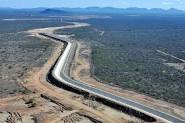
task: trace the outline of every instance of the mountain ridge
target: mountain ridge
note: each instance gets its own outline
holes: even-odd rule
[[[63,8],[65,7],[58,8],[60,7],[50,8],[39,7],[37,8],[26,8],[22,9],[10,8],[0,8],[0,11],[15,11],[22,12],[20,11],[33,12],[37,12],[41,14],[58,14],[75,13],[94,13],[113,14],[122,14],[126,13],[145,14],[145,13],[152,14],[161,14],[159,13],[166,14],[185,14],[185,11],[173,8],[168,9],[154,8],[149,9],[145,8],[139,8],[135,7],[123,8],[105,7],[95,7],[77,8]]]

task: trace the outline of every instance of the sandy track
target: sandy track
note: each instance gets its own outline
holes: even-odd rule
[[[31,35],[35,35],[39,37],[41,37],[37,34],[40,33],[44,33],[53,34],[55,30],[64,29],[77,28],[81,27],[90,26],[89,24],[85,23],[71,22],[68,23],[72,25],[63,26],[59,27],[52,27],[44,28],[34,29],[26,31],[28,33],[33,34]]]
[[[168,56],[175,59],[180,61],[184,63],[185,63],[185,60],[177,57],[171,54],[166,53],[160,50],[156,50],[157,52],[163,55]]]

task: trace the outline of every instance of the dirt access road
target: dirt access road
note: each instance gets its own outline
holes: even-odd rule
[[[21,122],[25,123],[28,122],[32,123],[36,122],[43,123],[60,123],[58,122],[71,123],[114,123],[141,122],[141,120],[135,118],[122,113],[116,110],[111,108],[92,100],[68,91],[59,88],[52,85],[46,81],[46,77],[48,72],[59,56],[63,49],[63,43],[53,41],[55,44],[55,49],[54,47],[49,60],[44,64],[42,68],[34,68],[30,71],[22,84],[22,85],[32,92],[28,94],[20,95],[15,97],[11,97],[0,100],[0,122],[14,122],[16,123]],[[75,22],[68,26],[37,29],[26,31],[32,36],[36,36],[40,38],[45,38],[37,34],[39,33],[53,33],[56,29],[72,28],[76,28],[84,26],[89,26],[88,24],[80,23]]]

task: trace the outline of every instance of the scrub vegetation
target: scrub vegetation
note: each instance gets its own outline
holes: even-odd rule
[[[39,67],[43,65],[47,60],[50,56],[50,54],[54,45],[50,40],[45,39],[41,39],[33,36],[24,31],[30,30],[30,29],[47,27],[56,26],[61,26],[65,25],[65,23],[61,23],[60,19],[54,18],[55,19],[52,18],[48,19],[48,17],[29,17],[22,15],[19,17],[21,15],[13,16],[9,16],[11,17],[1,15],[0,18],[0,73],[0,97],[5,97],[9,95],[14,95],[18,93],[28,93],[27,89],[23,88],[19,83],[22,82],[28,71],[35,67]]]
[[[185,106],[185,73],[181,70],[176,69],[175,67],[169,66],[165,63],[183,64],[183,61],[179,59],[185,59],[185,26],[184,24],[185,20],[185,16],[170,15],[172,16],[158,15],[153,16],[149,15],[112,15],[112,19],[92,19],[84,21],[91,24],[91,27],[87,27],[76,29],[69,29],[59,30],[54,33],[61,34],[74,34],[73,38],[87,42],[91,42],[92,52],[92,73],[95,78],[101,82],[112,85],[122,87],[120,88],[131,90],[148,95],[155,98],[163,100],[180,105],[181,106]],[[161,51],[170,55],[167,55],[157,51]],[[179,57],[177,59],[171,56]]]

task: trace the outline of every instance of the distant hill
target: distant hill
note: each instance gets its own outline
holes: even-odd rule
[[[60,8],[63,10],[72,12],[76,12],[91,13],[112,13],[116,14],[117,12],[117,14],[132,13],[132,14],[134,13],[138,14],[136,13],[141,14],[161,14],[159,13],[164,14],[185,14],[185,11],[172,8],[167,10],[159,8],[151,8],[153,9],[141,8],[134,7],[128,8],[120,8],[106,7],[102,8],[98,7],[89,7],[87,8]]]
[[[55,9],[46,9],[44,10],[39,13],[44,14],[64,14],[69,13],[63,10]]]
[[[31,14],[29,13],[44,14],[60,15],[64,14],[77,13],[96,14],[185,14],[185,11],[172,8],[167,10],[159,8],[151,8],[153,9],[141,8],[134,7],[128,8],[122,8],[104,7],[105,8],[97,7],[88,7],[86,8],[38,8],[22,9],[4,8],[0,8],[0,15],[3,14],[3,15],[9,13],[15,14],[15,12],[19,14],[20,13],[24,13]]]

